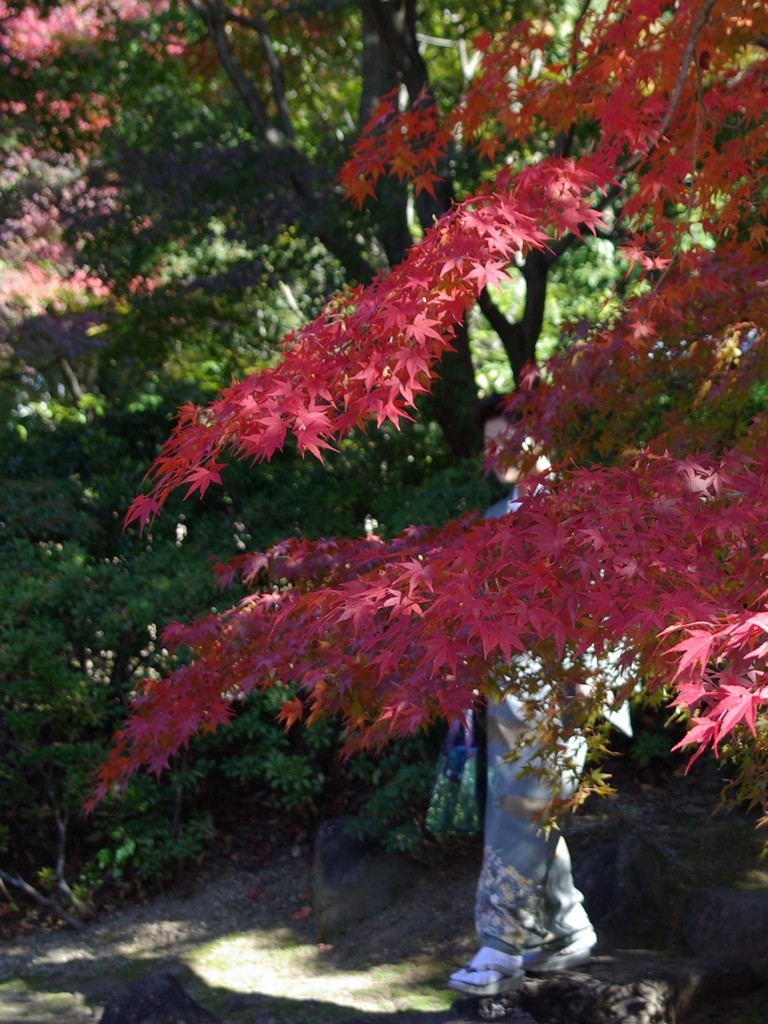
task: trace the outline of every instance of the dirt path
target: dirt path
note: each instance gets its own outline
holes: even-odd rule
[[[333,947],[316,943],[309,908],[309,857],[286,852],[258,870],[222,858],[204,868],[191,890],[118,911],[78,932],[38,931],[6,943],[0,951],[0,1020],[5,1024],[78,1024],[99,1018],[105,1003],[128,983],[159,970],[172,970],[196,1000],[231,1024],[301,1020],[307,1012],[307,1000],[315,1003],[312,1022],[336,1021],[362,1013],[446,1009],[451,999],[439,986],[451,966],[471,948],[471,896],[477,868],[476,851],[441,865],[430,884],[417,885],[375,922]]]
[[[445,1012],[453,999],[441,986],[449,971],[473,952],[472,901],[480,853],[478,846],[453,857],[442,857],[378,919],[353,928],[333,948],[316,942],[310,904],[311,851],[307,845],[284,849],[257,862],[253,856],[219,856],[207,864],[185,890],[110,913],[79,932],[39,929],[6,942],[0,948],[0,1023],[5,1024],[81,1024],[98,1020],[107,1001],[131,982],[160,970],[172,970],[193,998],[228,1024],[291,1024],[311,1020],[313,1024],[333,1024],[361,1015]],[[669,865],[668,882],[677,897],[687,888],[710,884],[746,884],[768,887],[768,871],[755,860],[761,841],[746,818],[710,819],[713,794],[689,779],[676,779],[660,790],[635,783],[615,799],[601,803],[572,821],[576,841],[615,818],[620,828],[633,828],[660,848]]]

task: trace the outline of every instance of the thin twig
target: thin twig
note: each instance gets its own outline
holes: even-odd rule
[[[0,880],[22,891],[27,895],[42,905],[52,910],[73,929],[78,930],[82,927],[82,922],[65,911],[57,901],[44,896],[23,879],[17,876],[12,876],[0,868]]]
[[[669,126],[679,104],[699,37],[708,19],[716,0],[707,0],[694,24],[683,52],[681,66],[667,110],[655,133],[655,141],[642,153],[637,154],[616,169],[618,175],[625,176],[635,169],[648,158],[651,151],[656,148]],[[615,184],[607,188],[600,201],[593,206],[593,210],[600,212],[608,207],[623,190],[621,185]],[[556,243],[551,246],[551,256],[552,262],[565,252],[577,238],[571,233],[565,235]]]
[[[682,55],[681,65],[667,110],[661,122],[657,128],[655,141],[648,151],[642,154],[638,154],[625,165],[618,168],[619,173],[627,173],[647,158],[648,154],[658,143],[664,135],[671,122],[681,98],[698,39],[708,19],[716,0],[707,0],[693,26]]]

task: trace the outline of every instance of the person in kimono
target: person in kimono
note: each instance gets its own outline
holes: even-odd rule
[[[528,744],[525,733],[532,733],[530,714],[523,701],[508,691],[497,701],[489,700],[487,709],[488,779],[484,828],[484,853],[475,899],[475,925],[480,947],[469,963],[449,976],[449,988],[482,997],[518,989],[526,973],[548,972],[574,967],[588,960],[598,940],[584,906],[583,897],[573,882],[570,857],[565,838],[555,829],[543,830],[537,819],[554,798],[571,796],[578,785],[578,775],[585,756],[585,743],[574,735],[559,779],[522,771],[526,765],[537,766],[541,749],[532,734]],[[479,410],[487,451],[491,454],[501,446],[510,422],[504,410],[504,397],[494,395],[480,403]],[[519,506],[519,472],[499,460],[495,475],[512,490],[485,512],[486,519],[513,515]],[[538,666],[534,659],[521,659],[528,674]],[[548,464],[539,460],[537,471],[546,471]],[[549,699],[549,688],[542,687],[542,700]],[[505,757],[514,749],[514,761]]]

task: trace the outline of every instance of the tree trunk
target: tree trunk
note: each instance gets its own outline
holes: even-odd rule
[[[221,65],[247,110],[255,137],[277,157],[284,168],[287,182],[300,200],[307,222],[307,228],[341,264],[354,282],[367,283],[374,273],[360,246],[337,213],[336,197],[330,184],[323,190],[317,186],[323,180],[296,142],[289,116],[283,77],[264,25],[258,18],[237,17],[218,0],[186,0],[188,6],[204,23]],[[268,113],[267,105],[235,54],[227,30],[229,20],[237,20],[243,26],[259,34],[265,51],[265,59],[269,67],[272,98],[278,110],[278,123],[274,124]]]
[[[522,319],[517,322],[510,322],[493,302],[487,290],[483,291],[478,300],[480,308],[490,325],[500,338],[510,365],[516,385],[520,382],[522,372],[527,364],[536,361],[536,344],[540,335],[543,323],[549,268],[554,260],[551,255],[533,251],[529,255],[521,271],[526,285],[526,291]]]
[[[378,19],[372,11],[370,3],[361,3],[363,48],[362,59],[362,88],[358,122],[361,129],[368,122],[381,98],[396,88],[399,82],[398,69],[391,52],[383,40]],[[393,266],[402,261],[413,242],[407,219],[407,186],[395,178],[381,178],[377,185],[377,204],[372,212],[389,265]]]
[[[368,67],[363,69],[364,95],[370,112],[375,104],[372,89],[373,82],[378,81],[384,95],[400,80],[406,87],[411,105],[432,102],[428,71],[418,46],[415,0],[360,0],[365,38],[364,59]],[[440,364],[440,379],[435,382],[430,398],[425,404],[440,426],[451,451],[457,459],[476,455],[481,445],[481,432],[474,419],[477,389],[467,327],[465,323],[458,329],[453,343],[455,351],[446,354]],[[416,198],[416,211],[422,228],[426,230],[449,209],[453,199],[448,173],[445,168],[443,185],[437,185],[435,198],[424,193]],[[378,188],[379,198],[386,202],[391,196]],[[394,206],[387,215],[394,217],[397,211]],[[397,255],[393,246],[392,256]]]
[[[440,377],[434,382],[430,398],[425,404],[439,425],[451,451],[457,459],[474,458],[482,448],[482,431],[475,419],[475,409],[478,397],[466,323],[462,323],[457,328],[454,344],[455,351],[444,356],[439,367]]]

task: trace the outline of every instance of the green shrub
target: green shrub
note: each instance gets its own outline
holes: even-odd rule
[[[207,556],[229,557],[246,546],[259,549],[289,534],[361,534],[367,515],[378,519],[389,534],[413,522],[438,522],[487,503],[487,481],[451,465],[432,430],[424,427],[351,438],[328,468],[290,452],[251,472],[239,466],[225,473],[225,485],[200,504],[174,502],[146,535],[122,530],[122,516],[167,429],[167,419],[149,406],[55,426],[34,420],[0,438],[0,467],[6,483],[0,495],[0,648],[0,843],[5,871],[55,896],[64,909],[94,902],[101,887],[142,888],[164,882],[197,857],[214,834],[216,797],[227,786],[234,794],[254,793],[273,813],[298,814],[308,822],[339,805],[339,792],[348,806],[375,819],[388,846],[406,849],[418,841],[420,816],[432,781],[428,737],[395,745],[378,760],[361,756],[345,766],[339,759],[340,733],[333,721],[287,731],[275,720],[285,694],[278,689],[251,697],[236,713],[231,727],[192,742],[189,752],[163,778],[135,777],[124,796],[106,799],[88,819],[81,810],[93,774],[115,729],[121,724],[137,679],[165,673],[174,666],[158,639],[165,623],[195,618],[223,599],[207,566]]]
[[[359,756],[351,761],[349,767],[350,779],[358,783],[359,791],[365,795],[360,804],[357,828],[360,835],[372,835],[378,838],[386,850],[411,853],[420,846],[424,838],[423,824],[424,814],[434,784],[440,729],[434,730],[396,741],[378,758]]]

